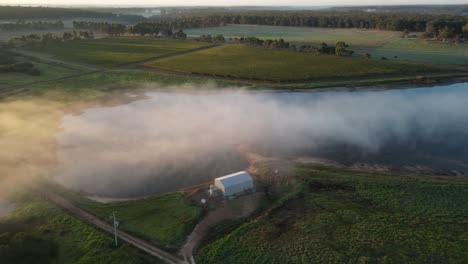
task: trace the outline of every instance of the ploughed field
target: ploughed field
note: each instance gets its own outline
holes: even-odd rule
[[[39,52],[50,54],[60,59],[65,60],[101,66],[116,66],[140,61],[154,57],[175,53],[206,46],[209,44],[198,42],[154,39],[142,38],[101,38],[103,39],[80,40],[34,47],[33,50]]]
[[[362,58],[342,57],[331,55],[319,55],[307,53],[259,48],[242,45],[226,45],[219,47],[146,63],[145,65],[179,72],[248,79],[274,81],[295,81],[325,78],[356,77],[374,75],[390,75],[433,72],[439,70],[434,67],[395,61],[369,60]]]
[[[317,28],[303,27],[267,26],[257,25],[228,25],[220,27],[200,28],[184,30],[191,37],[197,37],[203,34],[210,34],[212,35],[221,34],[228,38],[252,36],[264,39],[275,39],[282,38],[289,42],[298,43],[307,43],[311,45],[317,45],[323,42],[332,45],[339,41],[343,41],[349,44],[351,49],[359,53],[369,53],[375,58],[386,57],[390,59],[397,55],[399,60],[404,60],[433,63],[452,64],[468,64],[468,44],[443,43],[427,41],[417,38],[401,38],[403,32],[393,31],[350,29]],[[419,33],[412,33],[410,35],[419,35]]]

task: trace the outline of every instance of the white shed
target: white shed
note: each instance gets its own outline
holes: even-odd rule
[[[220,190],[221,190],[224,196],[232,196],[239,193],[250,190],[254,189],[253,179],[251,175],[243,170],[239,172],[235,173],[214,179],[214,185]]]

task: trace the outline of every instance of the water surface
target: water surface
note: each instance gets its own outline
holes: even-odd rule
[[[468,166],[468,84],[456,84],[436,87],[380,91],[350,92],[288,92],[274,93],[230,91],[214,92],[147,92],[148,98],[117,106],[87,109],[79,115],[66,115],[63,120],[63,130],[56,137],[62,147],[59,153],[60,164],[55,174],[58,181],[69,187],[99,196],[122,197],[138,197],[162,192],[173,191],[246,168],[247,162],[238,150],[240,145],[246,145],[265,154],[289,156],[310,155],[327,158],[350,164],[362,162],[400,166],[425,166],[438,169],[464,171]]]

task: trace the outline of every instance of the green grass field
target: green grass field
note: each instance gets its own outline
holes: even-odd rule
[[[79,206],[108,221],[111,214],[115,211],[121,224],[121,228],[140,237],[153,241],[167,248],[178,248],[184,241],[193,228],[201,213],[201,208],[190,205],[183,193],[169,193],[163,195],[140,200],[105,204],[96,202],[86,199],[78,198],[74,198]]]
[[[41,98],[55,101],[66,102],[71,102],[91,100],[112,95],[113,91],[124,91],[129,92],[156,89],[214,89],[234,87],[242,87],[241,84],[228,81],[215,81],[199,78],[159,74],[160,73],[134,70],[112,70],[83,76],[51,82],[34,84],[30,86],[30,90],[16,97],[23,98],[27,97],[34,98]]]
[[[101,232],[75,218],[39,197],[32,194],[24,194],[21,198],[16,200],[17,209],[4,218],[0,219],[0,262],[4,264],[40,264],[61,263],[65,264],[80,263],[113,264],[118,263],[124,264],[164,263],[126,244],[122,244],[116,249],[112,247],[112,236]]]
[[[199,28],[184,30],[191,37],[197,37],[203,34],[210,34],[212,35],[221,34],[228,38],[251,36],[256,37],[274,39],[281,38],[291,42],[319,44],[323,42],[334,45],[338,41],[344,41],[350,43],[354,46],[365,47],[373,47],[380,46],[388,41],[401,37],[401,32],[389,31],[350,29],[313,28],[309,27],[265,26],[261,25],[229,25],[221,27]]]
[[[202,47],[207,45],[207,43],[194,42],[188,41],[165,40],[145,38],[129,38],[107,38],[87,40],[71,41],[64,43],[54,44],[33,48],[32,50],[53,55],[58,58],[67,61],[71,61],[101,66],[116,66],[140,61],[154,57],[188,50]]]
[[[243,224],[239,228],[201,248],[196,259],[199,264],[214,263],[396,263],[464,263],[468,261],[468,231],[466,227],[468,223],[468,181],[452,179],[439,179],[367,174],[308,168],[299,168],[298,175],[302,178],[295,183],[297,189],[294,196],[259,220]]]
[[[468,44],[433,43],[419,39],[401,39],[402,32],[390,31],[351,29],[316,28],[302,27],[265,26],[259,25],[228,25],[222,27],[200,28],[186,30],[187,34],[192,37],[197,37],[202,34],[222,34],[227,37],[253,36],[266,39],[284,38],[287,41],[295,43],[308,43],[315,45],[324,42],[328,44],[334,44],[338,41],[344,41],[350,45],[350,48],[358,53],[368,53],[377,58],[383,57],[392,58],[395,56],[402,60],[433,63],[452,64],[468,64]]]
[[[182,72],[193,73],[250,79],[277,81],[289,81],[310,80],[324,78],[341,78],[395,74],[426,73],[438,70],[432,67],[392,61],[368,60],[361,58],[355,58],[324,55],[307,54],[296,52],[256,48],[243,45],[227,45],[197,52],[146,63],[150,66]]]
[[[22,73],[8,72],[10,73],[0,73],[0,88],[7,87],[24,85],[28,84],[41,82],[54,79],[62,78],[66,76],[74,75],[83,73],[91,69],[76,65],[62,64],[54,62],[50,62],[43,60],[38,59],[30,60],[23,58],[19,58],[17,62],[32,62],[40,71],[40,75],[35,76]]]
[[[457,64],[468,65],[468,44],[462,44],[431,42],[418,39],[407,39],[397,38],[388,42],[383,45],[369,51],[376,58],[384,56],[392,59],[394,55],[399,57],[397,58],[405,60],[425,62],[445,64]]]

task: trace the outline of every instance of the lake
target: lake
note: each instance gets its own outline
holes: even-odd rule
[[[233,90],[228,91],[148,92],[145,99],[118,106],[89,108],[77,115],[67,114],[62,121],[62,131],[55,136],[61,147],[58,154],[59,164],[54,174],[57,181],[72,189],[84,191],[94,195],[120,198],[144,196],[158,193],[172,191],[209,181],[217,177],[244,169],[249,165],[238,149],[243,144],[263,154],[289,157],[306,155],[334,160],[349,165],[357,163],[383,164],[396,167],[411,166],[421,166],[441,170],[464,172],[468,166],[468,83],[434,87],[376,91],[345,92],[341,91],[315,92],[249,92]]]

